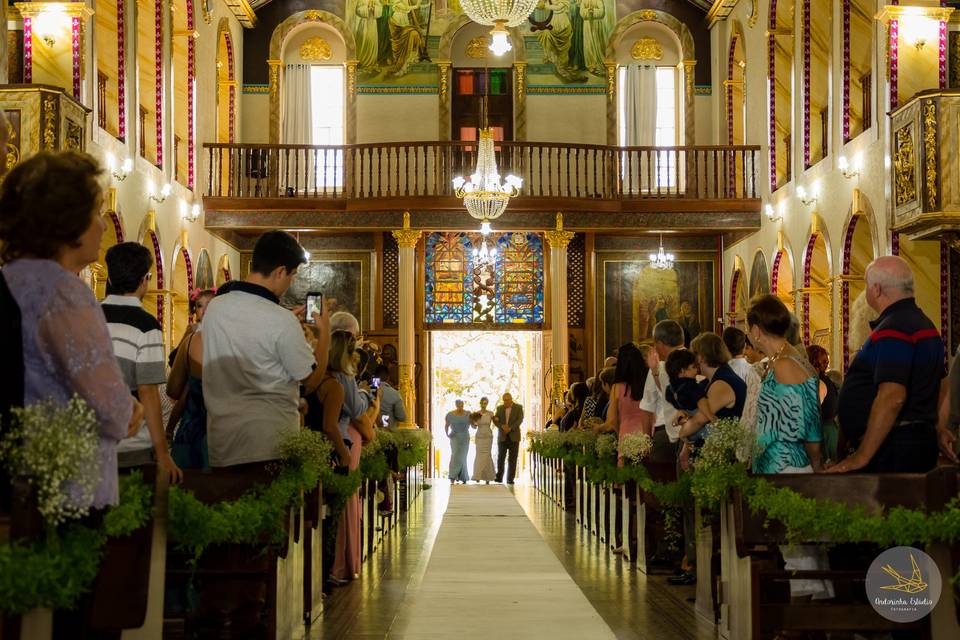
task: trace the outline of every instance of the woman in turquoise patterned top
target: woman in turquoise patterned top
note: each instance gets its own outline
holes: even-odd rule
[[[781,300],[771,294],[754,298],[747,312],[750,342],[769,358],[767,371],[763,377],[757,403],[756,424],[758,451],[754,454],[752,470],[756,473],[812,473],[822,470],[821,444],[822,439],[818,395],[819,379],[811,364],[785,339],[793,317]],[[830,567],[825,552],[821,547],[806,545],[784,545],[780,547],[787,570],[825,570]],[[790,594],[795,600],[828,599],[834,596],[832,581],[815,579],[790,580]]]
[[[816,372],[806,359],[785,338],[792,317],[784,304],[776,296],[768,295],[758,298],[752,303],[748,312],[749,335],[751,342],[769,358],[766,373],[763,377],[757,405],[757,451],[753,460],[753,472],[763,474],[820,471],[822,467],[821,444],[822,438],[818,397],[819,381]]]

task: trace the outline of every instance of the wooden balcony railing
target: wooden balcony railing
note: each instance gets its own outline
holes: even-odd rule
[[[458,141],[450,142],[413,142],[328,146],[206,143],[208,180],[207,198],[267,198],[358,199],[454,196],[452,178],[471,174],[476,164],[477,143]],[[568,198],[606,200],[633,199],[750,200],[759,198],[756,175],[759,146],[622,147],[536,142],[498,142],[497,160],[501,175],[514,174],[523,179],[522,196],[536,198]]]

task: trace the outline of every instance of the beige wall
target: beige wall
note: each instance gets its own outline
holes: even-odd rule
[[[439,141],[439,99],[436,94],[410,95],[363,94],[357,96],[357,143],[391,142],[404,141]]]
[[[245,143],[260,143],[265,144],[269,143],[270,97],[268,93],[251,94],[243,93],[241,100],[243,107],[244,117],[240,124],[239,132],[240,140]]]
[[[606,144],[606,95],[527,95],[527,141],[567,142],[589,144]]]

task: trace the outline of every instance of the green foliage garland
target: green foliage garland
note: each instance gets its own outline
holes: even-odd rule
[[[928,513],[921,510],[894,507],[882,514],[869,513],[863,508],[852,509],[835,501],[810,498],[785,487],[778,487],[762,477],[750,475],[742,457],[742,441],[733,434],[723,440],[723,451],[708,452],[710,462],[670,483],[661,483],[652,479],[644,466],[627,464],[620,469],[608,459],[599,458],[588,443],[591,435],[573,431],[546,436],[533,433],[529,450],[547,459],[560,459],[585,468],[590,483],[620,483],[634,480],[642,490],[652,493],[665,506],[677,506],[695,498],[705,507],[714,508],[735,489],[741,491],[752,510],[784,524],[788,540],[796,541],[829,540],[833,543],[868,542],[884,546],[928,544],[934,542],[952,543],[960,539],[960,497],[953,498],[942,511]]]
[[[45,539],[26,543],[12,543],[0,544],[0,612],[6,615],[20,615],[34,608],[69,609],[74,607],[82,594],[89,590],[97,574],[104,546],[108,538],[126,536],[145,525],[150,515],[152,491],[144,482],[140,473],[136,472],[120,479],[120,504],[107,510],[101,527],[95,529],[79,524],[69,524],[48,531]]]

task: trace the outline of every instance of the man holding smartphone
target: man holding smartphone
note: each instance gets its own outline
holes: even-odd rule
[[[203,323],[203,389],[207,412],[209,459],[211,467],[222,467],[278,459],[280,436],[298,429],[300,423],[299,404],[301,383],[310,394],[319,386],[327,365],[330,337],[329,320],[325,310],[312,309],[311,318],[316,328],[316,340],[312,348],[305,338],[298,315],[280,306],[279,299],[289,288],[300,265],[306,262],[304,250],[289,233],[271,230],[258,239],[252,257],[251,272],[242,282],[232,281],[223,286],[208,306]]]

